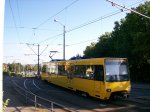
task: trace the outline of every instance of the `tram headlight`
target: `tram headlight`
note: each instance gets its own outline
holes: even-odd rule
[[[111,92],[111,89],[107,88],[109,89],[106,89],[106,92]]]
[[[128,86],[127,89],[129,91],[131,91],[131,86]]]

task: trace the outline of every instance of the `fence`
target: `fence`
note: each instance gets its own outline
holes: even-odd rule
[[[27,104],[30,104],[34,105],[35,109],[36,112],[38,110],[36,109],[41,109],[45,110],[44,109],[48,111],[49,112],[54,112],[55,109],[55,112],[57,111],[61,111],[59,110],[61,109],[65,111],[72,112],[76,112],[76,111],[66,107],[66,106],[60,104],[46,99],[35,94],[30,91],[19,86],[16,82],[12,80],[13,86],[16,91],[21,95],[22,95],[25,100],[26,105]]]

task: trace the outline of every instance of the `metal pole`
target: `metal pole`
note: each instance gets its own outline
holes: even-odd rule
[[[20,68],[21,64],[20,62],[19,65],[19,75],[21,70],[20,71],[21,66]]]
[[[39,61],[39,55],[40,57],[39,52],[39,43],[38,46],[38,78],[40,76],[40,72]]]
[[[64,29],[63,34],[63,60],[65,60],[65,26],[64,24],[63,29]]]
[[[36,110],[36,102],[37,104],[36,94],[35,96],[35,112]]]
[[[63,26],[63,60],[65,60],[65,33],[66,33],[65,29],[65,25],[64,25],[60,22],[54,19],[54,22],[58,22],[59,24]]]
[[[6,73],[8,70],[7,71],[8,68],[7,57],[6,58]]]
[[[26,92],[26,105],[27,103],[27,90]]]
[[[53,102],[51,102],[51,111],[53,112]]]

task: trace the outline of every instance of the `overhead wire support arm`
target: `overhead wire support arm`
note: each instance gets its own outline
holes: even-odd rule
[[[48,45],[47,45],[44,50],[40,53],[41,56],[43,52],[47,49]]]
[[[29,48],[37,55],[38,55],[30,46],[31,44],[26,43]],[[33,46],[35,45],[33,44],[32,44]]]
[[[39,61],[40,59],[40,55],[45,51],[48,46],[49,45],[46,46],[44,50],[40,53],[40,47],[39,49],[40,45],[38,44],[32,44],[26,43],[26,44],[35,54],[36,55],[38,56],[38,70],[37,73],[39,78],[40,74],[40,65]],[[35,46],[39,47],[38,48],[38,53],[35,52],[30,46],[30,45]],[[29,55],[30,55],[30,54],[29,53]]]
[[[119,4],[113,2],[109,0],[105,0],[111,3],[113,7],[114,6],[118,6],[122,8],[130,11],[140,15],[146,18],[150,19],[150,17],[136,11],[128,8]]]
[[[33,55],[37,55],[35,54],[23,54],[26,56]]]

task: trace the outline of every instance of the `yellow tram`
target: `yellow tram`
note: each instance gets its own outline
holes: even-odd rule
[[[43,80],[45,80],[56,85],[76,91],[94,97],[105,100],[111,99],[109,98],[114,97],[120,97],[127,98],[130,93],[131,86],[130,81],[128,66],[128,62],[126,58],[95,58],[91,59],[81,59],[77,60],[57,61],[53,61],[45,63],[42,63],[46,65],[46,73],[42,73],[41,78]]]

